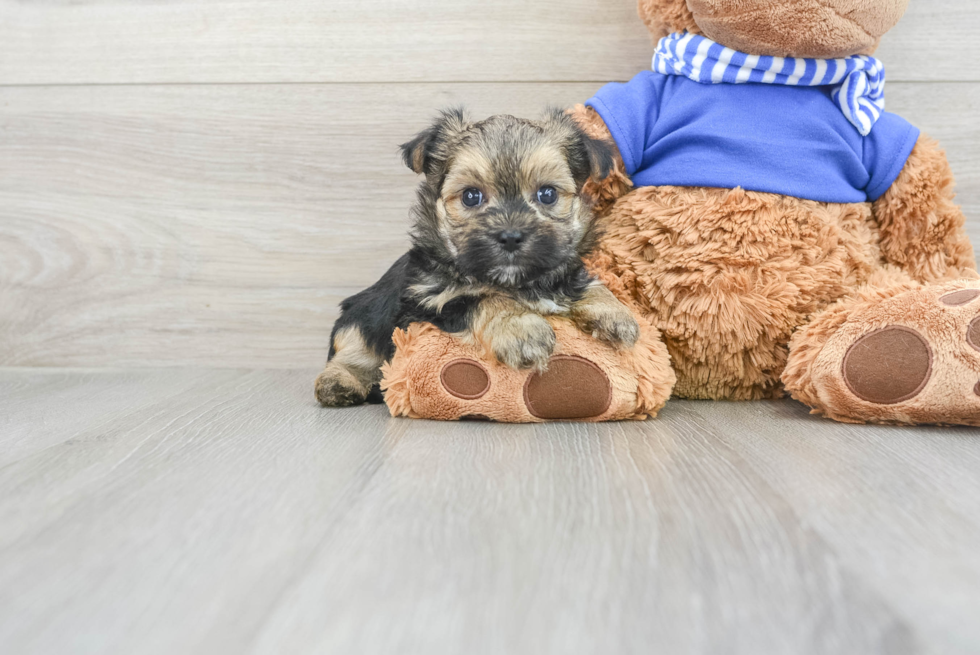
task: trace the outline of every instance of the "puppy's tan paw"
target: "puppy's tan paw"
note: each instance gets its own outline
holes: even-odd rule
[[[364,404],[371,390],[361,383],[356,377],[343,367],[329,363],[324,371],[316,378],[315,389],[316,398],[321,405],[329,407],[343,407]]]
[[[533,368],[540,371],[546,370],[549,359],[556,345],[556,337],[554,331],[545,319],[535,314],[522,314],[501,321],[485,334],[489,341],[490,347],[495,357],[502,363],[512,368],[519,369]]]
[[[580,329],[591,334],[596,338],[607,342],[620,349],[628,349],[634,346],[639,337],[639,326],[633,315],[625,306],[605,303],[588,305],[577,309],[573,317]]]

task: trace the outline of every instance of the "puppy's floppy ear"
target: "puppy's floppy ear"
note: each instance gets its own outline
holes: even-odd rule
[[[577,184],[583,184],[590,178],[603,181],[610,173],[614,164],[613,151],[609,143],[603,140],[593,139],[579,129],[580,139],[570,150],[569,156],[569,164]]]
[[[456,107],[442,111],[440,115],[430,127],[419,133],[416,137],[400,146],[404,163],[416,173],[429,175],[437,173],[443,167],[449,154],[450,147],[455,138],[467,129],[469,125],[463,108]]]
[[[590,138],[563,109],[550,109],[545,122],[548,127],[556,132],[563,143],[563,149],[572,175],[577,185],[581,186],[590,178],[601,180],[606,178],[610,173],[614,164],[613,149],[606,141]]]

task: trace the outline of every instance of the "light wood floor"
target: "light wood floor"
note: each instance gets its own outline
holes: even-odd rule
[[[572,653],[976,653],[980,642],[980,430],[845,426],[814,418],[794,402],[749,403],[671,402],[658,419],[642,423],[529,425],[449,424],[389,418],[383,406],[324,411],[312,401],[313,370],[5,370],[0,381],[0,653],[23,655],[38,653]]]

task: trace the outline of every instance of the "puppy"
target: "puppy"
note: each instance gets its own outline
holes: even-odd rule
[[[555,345],[555,334],[543,315],[566,315],[584,330],[621,348],[632,347],[640,332],[633,315],[584,269],[582,258],[594,248],[596,232],[590,204],[580,193],[589,177],[606,178],[613,163],[609,145],[586,136],[568,116],[555,109],[541,122],[500,115],[472,124],[460,110],[450,110],[401,148],[405,164],[425,178],[418,188],[411,248],[373,286],[341,302],[342,312],[332,331],[328,364],[315,383],[316,397],[324,406],[343,406],[382,401],[380,366],[394,355],[393,330],[420,320],[481,345],[499,361],[512,368],[544,370]]]

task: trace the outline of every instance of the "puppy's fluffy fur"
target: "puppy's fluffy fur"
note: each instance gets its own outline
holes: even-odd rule
[[[323,405],[340,406],[383,400],[378,386],[381,364],[393,355],[392,331],[416,321],[431,322],[441,329],[481,343],[497,359],[510,367],[544,369],[555,344],[555,334],[541,315],[564,314],[597,337],[626,348],[634,345],[639,329],[630,312],[586,272],[581,259],[595,247],[595,227],[590,204],[580,191],[589,177],[605,178],[613,162],[608,145],[587,137],[563,111],[551,111],[542,122],[498,115],[477,123],[468,122],[461,110],[445,111],[434,124],[401,147],[406,165],[425,177],[418,190],[411,250],[397,261],[375,285],[343,301],[341,315],[333,329],[328,365],[316,381],[316,396]]]

